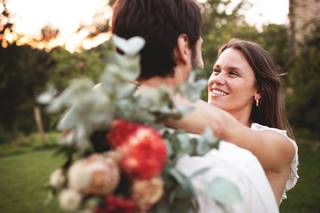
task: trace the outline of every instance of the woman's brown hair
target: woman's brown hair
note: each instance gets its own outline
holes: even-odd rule
[[[231,39],[229,42],[221,47],[218,52],[218,56],[225,50],[229,48],[235,49],[241,52],[253,70],[255,75],[256,81],[256,86],[261,96],[260,103],[258,107],[253,103],[251,115],[250,117],[251,121],[267,126],[286,130],[289,136],[293,139],[293,133],[290,127],[286,113],[285,108],[284,99],[281,92],[281,83],[280,78],[283,74],[281,72],[280,68],[274,61],[270,54],[258,44],[253,42],[239,39]]]

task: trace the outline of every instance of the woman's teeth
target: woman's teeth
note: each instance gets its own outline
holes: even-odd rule
[[[227,93],[219,90],[211,90],[211,94],[215,96],[222,96],[229,95]]]

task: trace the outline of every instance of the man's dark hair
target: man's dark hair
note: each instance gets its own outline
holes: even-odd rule
[[[141,80],[145,80],[155,76],[167,76],[173,74],[173,70],[176,65],[173,53],[173,50],[176,46],[179,35],[183,34],[187,34],[190,47],[193,53],[197,41],[200,37],[201,17],[200,8],[194,0],[117,0],[114,6],[114,10],[112,22],[112,32],[119,36],[127,39],[136,36],[141,36],[146,40],[146,44],[141,53],[141,73],[139,79]]]

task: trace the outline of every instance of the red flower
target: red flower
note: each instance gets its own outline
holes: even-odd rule
[[[116,124],[116,127],[112,129],[108,137],[110,143],[116,147],[120,145],[123,153],[123,157],[120,162],[121,166],[129,175],[142,179],[149,179],[154,177],[160,174],[166,161],[167,157],[166,147],[164,141],[161,136],[156,130],[152,128],[147,126],[130,123],[124,121],[120,121],[120,123]],[[127,131],[126,126],[128,129]]]
[[[107,136],[108,142],[109,142],[111,146],[116,148],[120,146],[124,145],[128,143],[128,138],[137,130],[139,126],[137,124],[126,122],[127,121],[120,119],[116,119],[118,120],[113,121],[111,131]]]
[[[136,208],[134,201],[131,199],[126,199],[118,197],[112,196],[114,195],[110,195],[105,198],[105,207],[100,207],[96,209],[95,208],[95,213],[133,213]]]

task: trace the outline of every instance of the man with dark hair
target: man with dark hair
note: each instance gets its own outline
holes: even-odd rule
[[[148,1],[142,0],[121,0],[116,3],[114,7],[114,12],[112,26],[113,33],[119,36],[127,39],[134,36],[141,36],[146,40],[146,44],[141,53],[141,74],[139,80],[146,80],[156,76],[166,77],[175,75],[174,68],[178,66],[177,58],[179,54],[177,46],[191,55],[191,65],[202,67],[201,46],[202,41],[200,36],[201,18],[200,9],[194,0],[152,0]],[[183,81],[188,75],[183,75]],[[190,71],[191,66],[187,67]]]
[[[127,39],[136,36],[144,37],[146,43],[141,52],[141,74],[139,78],[140,91],[151,87],[157,87],[164,84],[169,87],[174,87],[182,82],[186,81],[192,68],[203,66],[201,51],[202,40],[200,35],[201,19],[200,9],[194,0],[116,0],[112,22],[112,30],[114,34]],[[208,172],[191,179],[199,204],[199,212],[203,213],[210,212],[250,212],[269,213],[278,212],[278,208],[268,181],[263,170],[256,157],[248,151],[226,142],[221,142],[219,150],[213,150],[202,157],[195,157],[185,156],[181,157],[177,164],[177,169],[189,176],[200,169],[209,168]],[[224,111],[217,109],[213,111],[211,106],[202,101],[191,103],[180,97],[175,101],[194,107],[194,111],[178,121],[171,121],[167,123],[171,126],[181,128],[194,133],[202,132],[203,128],[211,121],[210,116],[218,117]],[[223,177],[236,185],[241,195],[241,202],[228,204],[221,208],[221,203],[209,198],[205,193],[211,181],[218,177]],[[198,123],[191,128],[189,123]],[[219,137],[218,132],[214,131]]]

